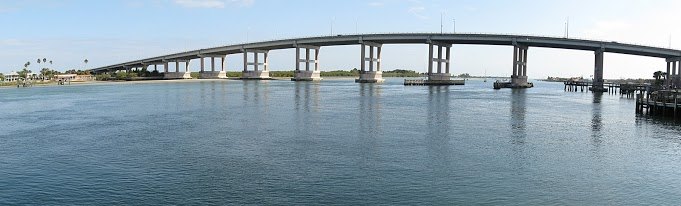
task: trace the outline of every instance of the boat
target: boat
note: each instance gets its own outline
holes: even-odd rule
[[[486,74],[486,69],[485,71],[484,78],[484,82],[487,82],[487,78],[485,77],[487,77]]]

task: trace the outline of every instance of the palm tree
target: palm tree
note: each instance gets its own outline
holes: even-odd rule
[[[653,78],[656,80],[660,80],[660,79],[662,75],[662,71],[656,71],[655,73],[654,71]]]
[[[653,77],[655,80],[655,85],[660,86],[666,82],[666,78],[667,74],[666,72],[659,71],[655,71],[657,72],[654,72]]]
[[[47,62],[46,58],[43,58],[43,63],[47,63]]]
[[[42,68],[40,71],[40,72],[42,76],[43,80],[45,80],[45,77],[49,75],[50,70],[47,68]]]
[[[87,69],[87,63],[89,62],[88,59],[85,59],[84,61],[85,65],[85,69]]]
[[[40,68],[41,61],[40,57],[39,59],[38,57],[37,62],[39,65]]]
[[[49,61],[50,66],[51,68],[53,61],[52,60]]]

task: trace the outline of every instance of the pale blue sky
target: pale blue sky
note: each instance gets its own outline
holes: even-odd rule
[[[66,0],[45,1],[41,0],[0,0],[0,23],[3,27],[0,33],[0,72],[7,73],[13,70],[20,70],[25,62],[31,61],[30,69],[38,71],[37,58],[53,60],[52,68],[63,71],[69,69],[83,69],[83,59],[89,59],[89,68],[181,51],[244,42],[296,37],[326,35],[330,34],[332,20],[334,34],[401,32],[440,32],[440,16],[443,15],[443,31],[452,32],[454,18],[457,32],[481,33],[507,33],[558,36],[563,36],[566,17],[570,17],[570,37],[600,39],[668,47],[670,34],[672,48],[681,48],[681,29],[678,25],[680,2],[671,0],[645,1],[641,0],[597,1],[532,1],[528,0],[510,1],[390,0],[359,1],[355,0],[332,1],[200,0],[122,0],[118,1]],[[544,78],[548,76],[590,76],[593,71],[593,52],[537,48],[529,48],[528,75],[533,78]],[[503,46],[471,46],[455,45],[453,52],[453,73],[487,74],[508,76],[511,72],[512,47]],[[664,70],[665,62],[661,59],[605,53],[605,78],[634,77],[650,77],[655,70]],[[383,66],[385,70],[406,69],[425,71],[427,60],[426,45],[386,45],[383,51]],[[320,59],[322,70],[351,69],[359,66],[359,46],[322,47]],[[293,68],[294,55],[292,50],[270,51],[270,66],[272,70],[289,70]],[[238,55],[230,55],[227,60],[228,71],[240,71],[242,62]],[[198,61],[191,63],[194,71],[198,71]]]

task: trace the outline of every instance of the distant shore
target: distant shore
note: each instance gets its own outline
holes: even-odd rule
[[[131,81],[123,80],[101,81],[76,81],[68,83],[64,85],[58,85],[57,82],[53,82],[37,84],[33,85],[33,87],[39,87],[62,86],[76,86],[99,85],[107,85],[130,84],[139,84],[162,83],[167,83],[190,82],[211,82],[220,81],[241,80],[238,78],[229,78],[225,79],[181,79],[159,80],[135,80]],[[328,79],[341,80],[345,79],[349,80],[353,80],[357,77],[341,76],[333,76],[329,77],[321,77],[324,79]],[[291,77],[273,77],[272,80],[281,81],[290,81]],[[3,85],[5,86],[0,86],[0,88],[16,88],[16,85]],[[388,78],[409,78],[407,77],[385,77]]]

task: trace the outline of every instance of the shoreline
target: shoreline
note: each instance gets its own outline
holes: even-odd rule
[[[87,81],[71,82],[70,84],[62,85],[58,85],[57,82],[52,82],[44,84],[36,84],[31,87],[41,87],[64,86],[76,86],[99,85],[109,85],[132,84],[139,84],[162,83],[167,83],[190,82],[202,82],[225,81],[229,81],[242,80],[237,78],[228,78],[226,79],[180,79],[158,80],[146,80],[128,81],[124,80],[104,81]],[[354,80],[356,77],[323,77],[326,79],[342,80],[343,79]],[[291,77],[273,77],[272,80],[279,81],[290,81]],[[0,86],[0,89],[9,88],[22,88],[15,85],[9,85],[5,86]]]
[[[143,80],[138,80],[130,81],[124,80],[102,81],[85,81],[71,82],[71,84],[62,85],[58,85],[57,82],[52,82],[44,84],[36,84],[31,87],[41,87],[64,86],[76,86],[99,85],[108,85],[131,84],[139,84],[162,83],[167,83],[190,82],[202,82],[225,81],[229,81],[242,80],[237,78],[228,78],[226,79],[183,79]],[[322,77],[323,79],[334,80],[350,80],[354,81],[359,76],[328,76],[326,77]],[[274,77],[270,80],[279,81],[290,81],[291,77]],[[422,77],[383,77],[386,78],[391,78],[389,79],[398,78],[405,79],[424,78]],[[0,86],[0,89],[7,88],[17,88],[17,85],[9,85],[5,86]]]

